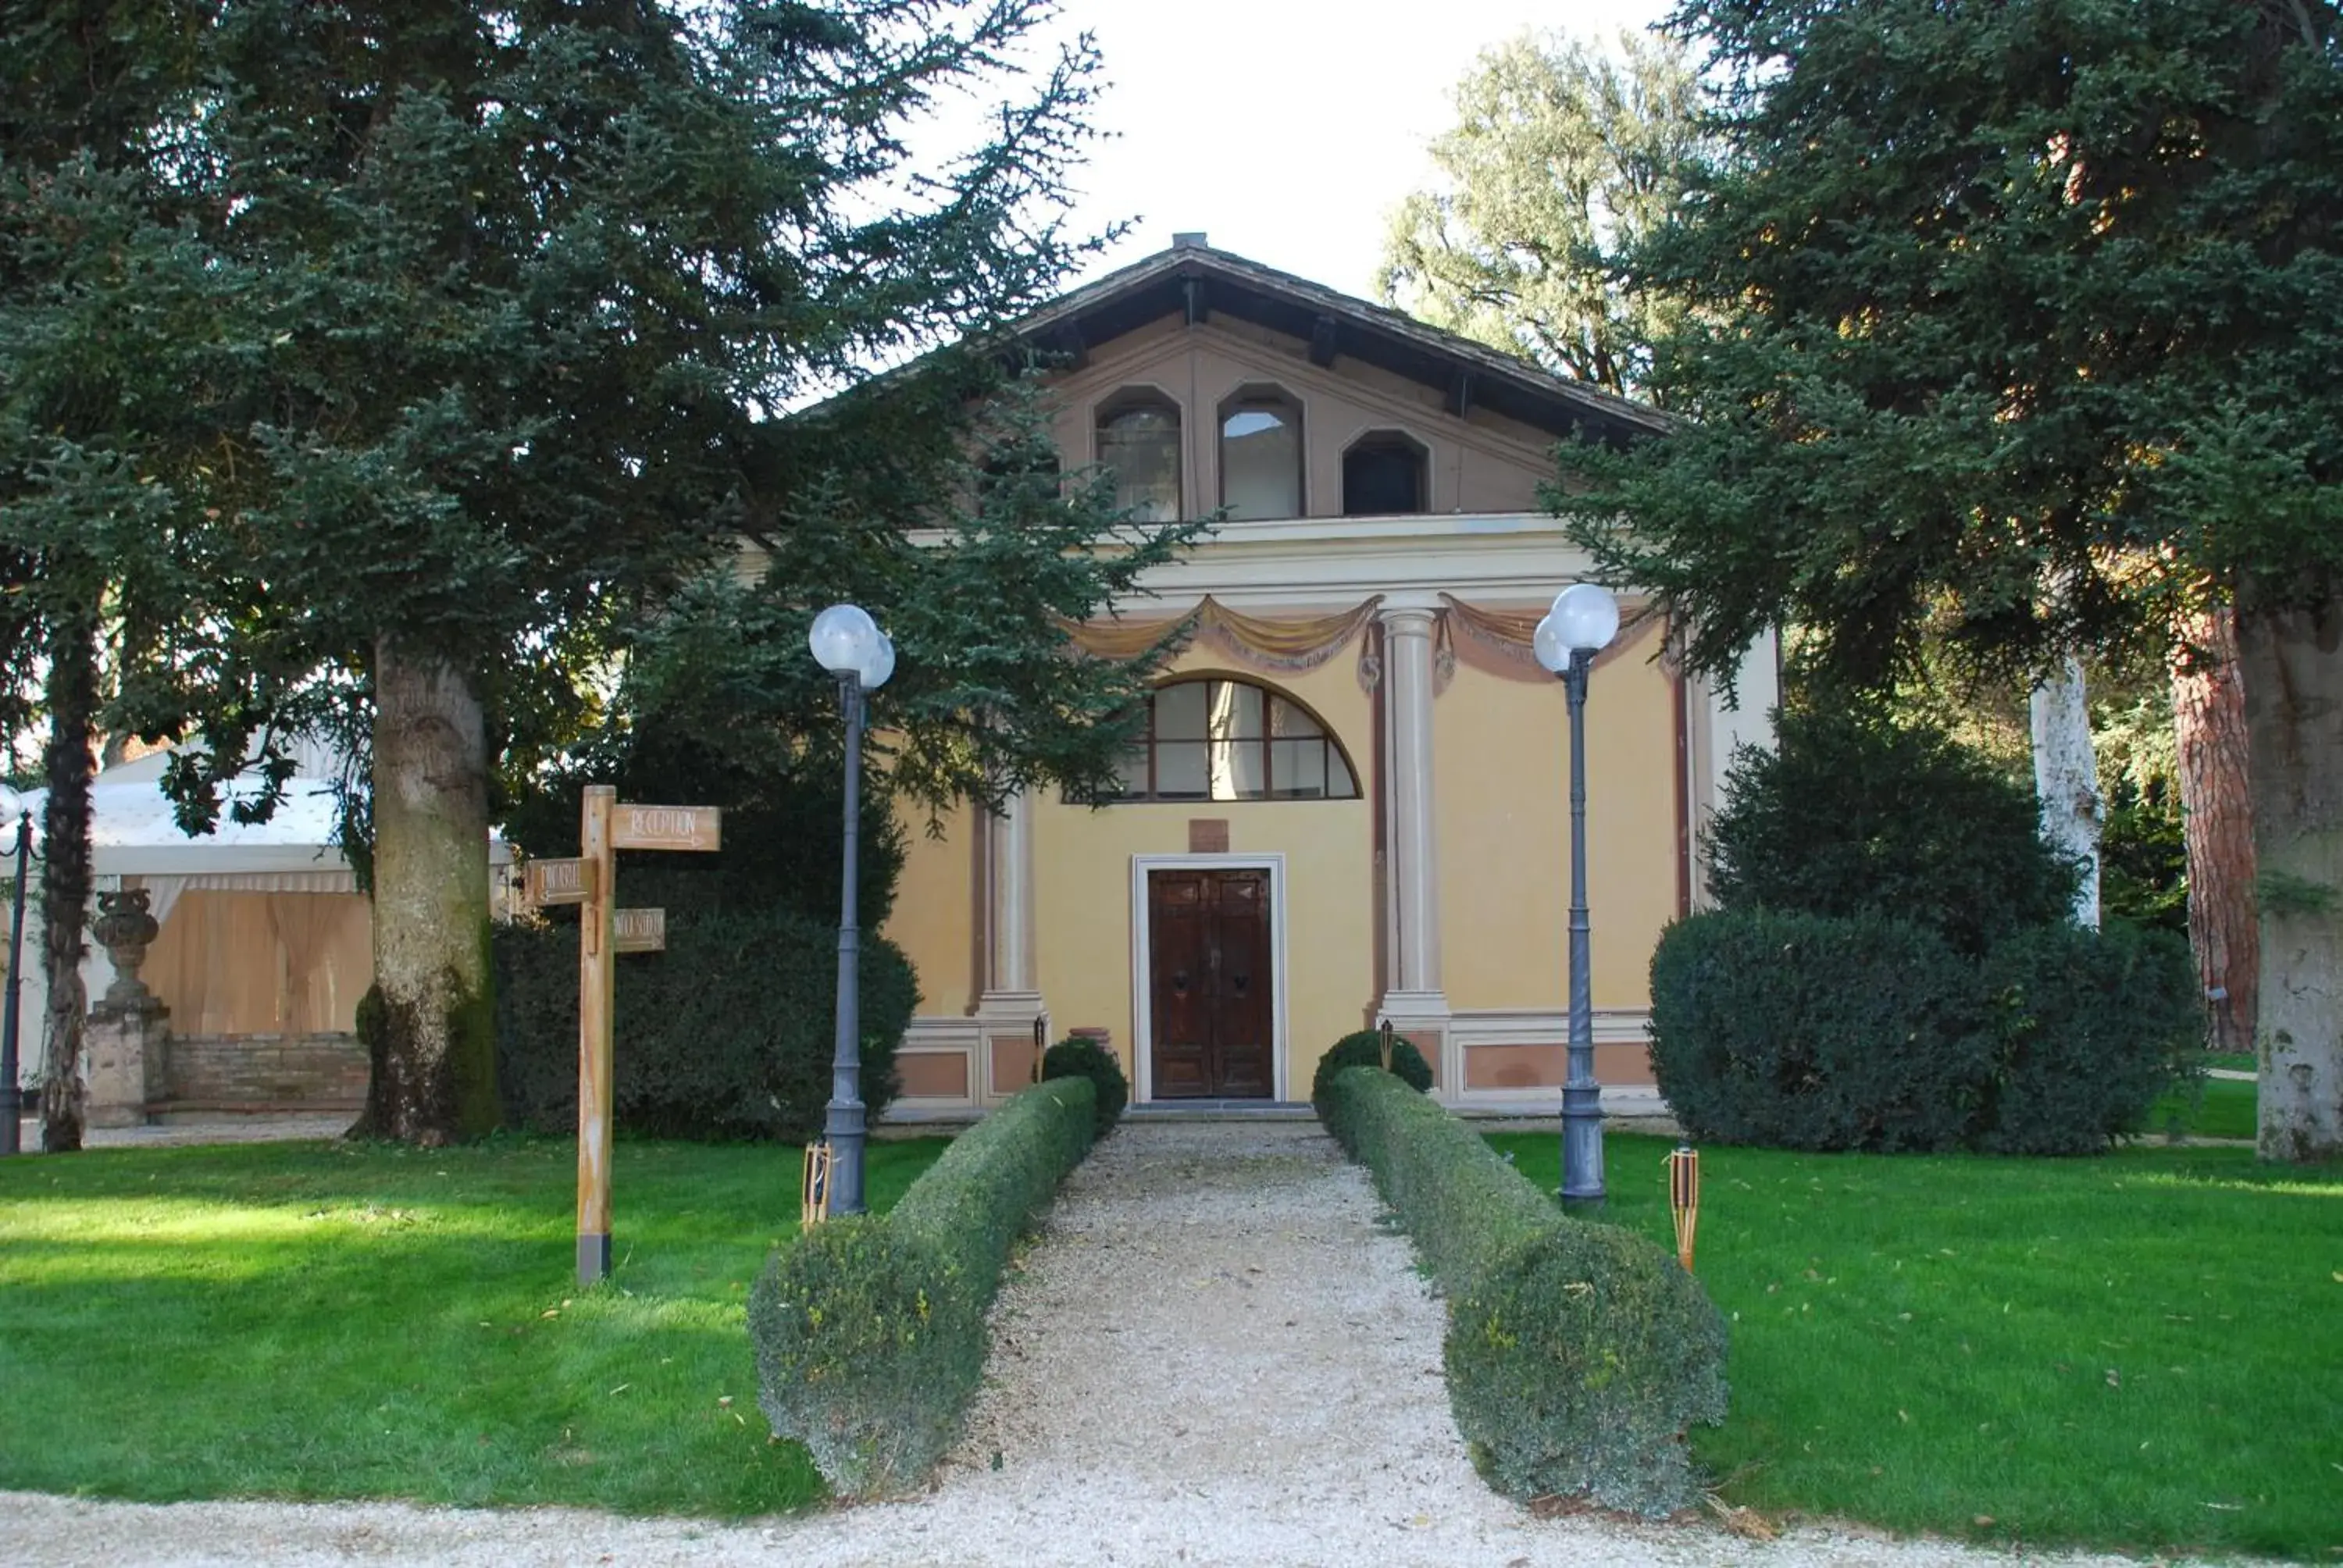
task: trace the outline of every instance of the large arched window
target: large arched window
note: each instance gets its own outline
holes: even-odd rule
[[[1340,744],[1308,709],[1279,692],[1245,681],[1218,677],[1175,680],[1151,693],[1145,735],[1120,763],[1122,800],[1350,799],[1359,797],[1355,775]]]
[[[1428,510],[1428,456],[1425,448],[1413,438],[1395,431],[1374,431],[1359,438],[1343,455],[1343,515],[1350,517],[1419,514]]]
[[[1175,522],[1182,514],[1181,416],[1177,406],[1157,393],[1125,393],[1100,406],[1096,420],[1097,460],[1115,475],[1117,504],[1130,510],[1137,522]]]
[[[1222,501],[1232,519],[1291,518],[1303,515],[1302,417],[1298,402],[1274,388],[1244,389],[1220,407],[1220,462]]]

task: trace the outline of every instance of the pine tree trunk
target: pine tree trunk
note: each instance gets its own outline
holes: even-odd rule
[[[2102,811],[2087,702],[2084,672],[2078,660],[2069,658],[2056,674],[2034,689],[2030,700],[2032,744],[2039,813],[2045,835],[2062,853],[2085,866],[2072,912],[2077,924],[2096,930],[2099,924],[2099,850]]]
[[[2304,1162],[2343,1155],[2343,578],[2330,573],[2317,589],[2314,608],[2259,603],[2249,583],[2239,586],[2236,626],[2249,749],[2250,797],[2259,918],[2259,1151],[2265,1159]]]
[[[373,918],[376,982],[360,1020],[373,1062],[367,1111],[356,1131],[424,1145],[481,1136],[499,1124],[488,943],[489,900],[485,727],[481,706],[466,674],[430,654],[406,652],[387,637],[377,643],[373,779]]]
[[[2253,885],[2255,869],[2252,810],[2248,793],[2247,719],[2233,616],[2226,607],[2198,618],[2188,628],[2188,641],[2201,657],[2173,675],[2173,700],[2186,849],[2189,934],[2203,988],[2210,1004],[2209,1049],[2249,1053],[2257,1037],[2259,947]]]
[[[95,770],[92,749],[96,702],[96,627],[87,618],[65,613],[53,625],[45,650],[49,665],[45,694],[50,711],[50,731],[45,753],[47,794],[43,814],[41,883],[44,962],[47,993],[40,1107],[43,1149],[49,1153],[76,1151],[83,1146],[85,1104],[81,1060],[86,999],[80,969],[85,955],[91,875],[91,789]]]

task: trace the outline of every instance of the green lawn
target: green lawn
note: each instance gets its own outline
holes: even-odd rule
[[[613,1167],[615,1268],[610,1282],[583,1292],[574,1283],[575,1148],[566,1141],[501,1141],[447,1151],[313,1143],[89,1152],[0,1162],[0,1487],[151,1500],[228,1496],[397,1497],[459,1504],[564,1503],[627,1511],[735,1516],[799,1507],[822,1493],[803,1450],[769,1442],[744,1324],[746,1294],[772,1244],[797,1228],[799,1152],[795,1148],[620,1142]],[[872,1144],[868,1181],[874,1208],[889,1205],[944,1145],[926,1140]]]
[[[556,1503],[729,1517],[797,1507],[821,1494],[802,1452],[769,1442],[756,1400],[742,1303],[767,1250],[795,1225],[796,1150],[621,1142],[614,1176],[618,1268],[612,1283],[581,1294],[573,1284],[574,1151],[552,1140],[441,1151],[311,1144],[91,1153],[0,1161],[0,1486],[154,1500],[211,1496],[399,1497],[449,1503]],[[2097,1161],[1815,1156],[1721,1148],[1705,1152],[1699,1274],[1734,1322],[1732,1419],[1694,1443],[1733,1503],[1996,1540],[2343,1557],[2343,1172],[2272,1173],[2244,1150],[2144,1146]],[[1608,1143],[1611,1219],[1666,1240],[1662,1141],[1614,1135]],[[942,1143],[873,1144],[872,1201],[890,1204]],[[1554,1136],[1494,1138],[1547,1191],[1558,1183]]]
[[[2207,1138],[2252,1141],[2257,1137],[2258,1088],[2253,1081],[2207,1078],[2192,1088],[2163,1096],[2150,1111],[2148,1125],[2151,1139],[2175,1127],[2185,1134]]]
[[[1996,1541],[2280,1554],[2315,1563],[2343,1559],[2343,1171],[2275,1172],[2241,1149],[2143,1146],[2102,1158],[2069,1161],[1801,1154],[1723,1147],[1704,1151],[1696,1271],[1733,1323],[1728,1423],[1694,1433],[1695,1451],[1734,1503]],[[1660,1140],[1615,1135],[1607,1140],[1608,1219],[1672,1245]],[[1492,1138],[1544,1191],[1558,1186],[1558,1139],[1545,1134]]]

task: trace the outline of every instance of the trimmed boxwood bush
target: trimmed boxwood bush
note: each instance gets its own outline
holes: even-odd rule
[[[1851,697],[1787,704],[1776,713],[1776,747],[1738,749],[1703,845],[1712,890],[1720,908],[1844,916],[1874,913],[1927,925],[1957,951],[1975,958],[2008,929],[2061,922],[2071,909],[2080,869],[2044,839],[2033,792],[1942,732]]]
[[[1095,1091],[1089,1078],[1048,1081],[1013,1097],[958,1139],[885,1216],[844,1217],[815,1227],[774,1253],[750,1295],[748,1322],[759,1370],[760,1403],[777,1436],[802,1441],[834,1493],[859,1498],[900,1492],[919,1484],[950,1447],[981,1378],[988,1350],[986,1317],[1011,1247],[1092,1144]]]
[[[669,920],[667,951],[620,958],[614,1030],[614,1101],[618,1127],[624,1132],[677,1138],[805,1140],[819,1134],[830,1094],[837,976],[837,930],[784,908],[728,912],[699,911]],[[578,1061],[578,932],[573,921],[495,928],[498,1079],[509,1122],[554,1135],[575,1131]],[[895,1097],[895,1050],[916,1006],[917,986],[910,963],[895,945],[866,933],[860,947],[861,1097],[875,1120]]]
[[[1333,1077],[1322,1101],[1329,1131],[1369,1171],[1449,1300],[1443,1358],[1453,1414],[1478,1466],[1497,1490],[1519,1499],[1549,1494],[1587,1497],[1606,1506],[1657,1515],[1696,1502],[1701,1491],[1684,1437],[1690,1423],[1721,1422],[1726,1410],[1725,1322],[1698,1284],[1655,1244],[1617,1228],[1573,1221],[1440,1105],[1379,1070],[1346,1070]]]
[[[1337,1074],[1351,1067],[1363,1066],[1382,1069],[1382,1039],[1380,1030],[1357,1030],[1338,1040],[1321,1059],[1313,1075],[1312,1100],[1322,1121],[1327,1116],[1327,1088]],[[1422,1093],[1433,1088],[1433,1074],[1417,1047],[1403,1037],[1393,1036],[1391,1072]]]
[[[1041,1075],[1044,1081],[1077,1076],[1090,1080],[1095,1090],[1095,1134],[1101,1139],[1114,1127],[1128,1102],[1128,1084],[1117,1056],[1092,1039],[1073,1035],[1049,1048],[1043,1056]]]
[[[1844,918],[1757,912],[1706,913],[1677,920],[1664,931],[1652,959],[1652,1060],[1655,1081],[1680,1123],[1696,1140],[1807,1150],[1921,1151],[1957,1147],[1968,1139],[1985,1105],[1988,1064],[1976,1029],[1975,970],[1930,930],[1872,914]]]
[[[2197,1070],[2205,1025],[2196,971],[2184,940],[2167,932],[2111,924],[2100,932],[2054,925],[2015,933],[1987,954],[1979,974],[1995,1063],[1994,1111],[1977,1137],[1978,1148],[2017,1154],[2079,1154],[2104,1151],[2117,1138],[2146,1130],[2150,1106],[2167,1088]]]
[[[1706,912],[1674,922],[1664,934],[1652,960],[1652,1059],[1658,1085],[1687,1133],[1699,1140],[1809,1150],[1913,1151],[1965,1148],[2037,1155],[2095,1152],[2144,1126],[2149,1103],[2188,1070],[2202,1024],[2186,949],[2171,938],[2117,924],[2100,933],[2061,924],[2014,930],[1978,960],[1958,954],[1929,930],[1867,913],[1843,919],[1758,910]]]

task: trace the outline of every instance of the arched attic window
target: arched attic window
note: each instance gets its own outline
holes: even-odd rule
[[[1181,416],[1178,406],[1161,394],[1141,390],[1121,393],[1098,406],[1095,425],[1098,462],[1115,475],[1117,505],[1130,510],[1135,522],[1175,522],[1182,512]]]
[[[1245,388],[1222,403],[1219,410],[1221,500],[1232,519],[1290,518],[1303,516],[1302,411],[1298,401],[1276,387]]]
[[[1398,431],[1373,431],[1359,437],[1343,454],[1343,515],[1347,517],[1419,514],[1428,510],[1429,456],[1424,445]]]
[[[1359,798],[1355,773],[1342,746],[1317,717],[1294,699],[1262,685],[1222,676],[1173,680],[1157,688],[1150,696],[1145,734],[1121,761],[1121,800],[1212,801],[1262,799],[1350,799]]]

